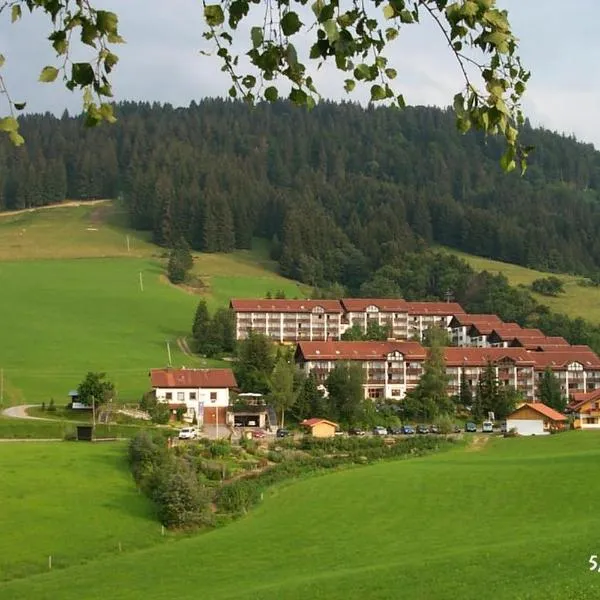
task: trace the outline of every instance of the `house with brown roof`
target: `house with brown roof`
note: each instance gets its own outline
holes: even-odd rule
[[[336,431],[339,427],[339,425],[329,420],[317,418],[304,419],[300,424],[308,430],[313,437],[320,438],[329,438],[334,436]]]
[[[571,395],[571,400],[566,410],[573,416],[573,424],[576,429],[593,429],[597,430],[600,429],[600,389],[596,389],[588,392],[576,392]]]
[[[567,417],[548,406],[540,402],[526,403],[516,408],[506,419],[506,427],[508,431],[515,430],[520,435],[526,436],[541,435],[547,435],[554,431],[563,430],[567,422]]]
[[[468,333],[470,328],[474,325],[488,325],[497,326],[502,324],[501,319],[495,315],[491,314],[458,314],[453,316],[448,325],[451,335],[452,343],[458,346],[466,346],[477,345],[472,343]]]
[[[230,399],[230,391],[237,386],[232,369],[180,369],[166,368],[151,370],[149,374],[153,391],[158,402],[166,403],[173,414],[179,409],[185,409],[184,418],[191,422],[195,416],[198,424],[227,424],[228,410]]]
[[[236,340],[241,340],[247,337],[250,330],[260,333],[277,342],[296,342],[300,340],[338,340],[342,332],[342,321],[343,309],[339,300],[308,300],[270,299],[232,299],[229,306],[235,315]]]
[[[370,323],[375,323],[389,330],[391,337],[397,339],[408,339],[408,304],[404,299],[344,298],[340,301],[344,311],[343,322],[347,328],[355,326],[360,327],[362,331],[366,332]]]
[[[407,302],[408,316],[407,339],[418,340],[423,340],[424,334],[429,328],[436,327],[440,327],[447,329],[454,316],[465,314],[464,310],[458,303],[452,302]]]

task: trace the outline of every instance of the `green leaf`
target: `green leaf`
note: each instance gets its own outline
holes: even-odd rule
[[[386,68],[385,71],[386,76],[390,79],[395,79],[397,75],[397,71],[395,69],[391,68]]]
[[[505,153],[501,156],[500,163],[501,167],[506,173],[510,172],[516,168],[516,162],[514,159],[514,149],[510,146]]]
[[[374,101],[384,100],[386,98],[386,94],[385,89],[381,86],[376,84],[371,87],[371,100]]]
[[[383,14],[386,19],[391,19],[395,17],[396,16],[396,12],[393,6],[389,4],[383,7]]]
[[[302,24],[298,16],[295,12],[291,11],[285,14],[281,20],[280,23],[282,31],[285,36],[289,36],[297,33],[300,29]]]
[[[19,131],[11,131],[8,133],[11,143],[15,146],[22,146],[25,141],[23,137],[17,132]]]
[[[263,42],[264,38],[263,31],[261,27],[251,27],[251,36],[253,47],[256,48],[260,46]]]
[[[89,85],[94,82],[94,72],[91,64],[86,62],[80,63],[73,63],[72,68],[71,78],[74,83],[82,87]]]
[[[215,27],[219,26],[223,24],[225,20],[223,10],[219,4],[212,5],[206,5],[204,9],[204,18],[207,24],[211,27]]]
[[[462,116],[465,112],[464,107],[464,97],[462,93],[457,93],[454,97],[453,107],[455,112],[458,116]]]
[[[4,55],[0,54],[0,68],[4,65],[5,61],[5,59]]]
[[[353,79],[346,79],[344,84],[344,88],[346,92],[350,93],[351,92],[355,89],[356,83]]]
[[[290,92],[289,97],[290,101],[295,104],[301,106],[307,104],[307,100],[308,96],[302,89],[293,88]]]
[[[256,79],[254,76],[250,75],[246,75],[242,80],[242,85],[249,89],[253,88],[256,84]]]
[[[18,131],[19,126],[17,120],[13,117],[5,117],[0,119],[0,131],[10,132],[14,131]]]
[[[414,20],[412,13],[408,10],[401,10],[399,14],[400,20],[402,23],[407,24],[411,24],[415,21]]]
[[[102,103],[100,106],[100,113],[103,119],[109,123],[114,123],[118,120],[114,116],[113,110],[113,106],[107,103]]]
[[[272,86],[265,88],[264,95],[265,99],[270,102],[274,102],[277,101],[279,95],[278,92],[277,88],[273,86]]]
[[[14,105],[15,109],[20,111],[21,110],[25,109],[26,105],[26,102],[15,102]]]
[[[11,20],[13,23],[19,19],[21,18],[21,7],[19,4],[15,4],[12,6],[11,13]]]
[[[96,14],[96,25],[99,31],[103,33],[116,33],[118,25],[118,18],[116,14],[112,12],[103,10],[98,10]]]
[[[336,21],[332,19],[324,22],[323,27],[327,35],[328,41],[332,43],[338,40],[340,35]]]
[[[385,36],[387,41],[392,41],[397,38],[399,33],[397,29],[393,28],[387,28],[385,31]]]
[[[53,82],[57,77],[59,72],[57,68],[51,66],[47,66],[42,69],[39,79],[40,82]]]
[[[397,101],[399,108],[403,109],[406,107],[406,103],[404,98],[402,94],[401,94],[397,96]]]

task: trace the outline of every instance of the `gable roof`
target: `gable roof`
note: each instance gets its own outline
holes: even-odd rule
[[[318,418],[313,418],[309,419],[305,419],[299,424],[310,427],[314,427],[316,425],[322,423],[326,423],[338,429],[339,425],[333,422],[326,419]]]
[[[407,302],[408,314],[415,316],[419,315],[424,316],[428,315],[447,316],[453,316],[462,314],[466,314],[464,310],[458,303],[450,302]]]
[[[237,387],[237,384],[232,369],[179,369],[168,368],[164,369],[154,369],[150,371],[151,384],[153,388],[232,388]]]
[[[449,326],[453,328],[464,326],[469,326],[480,323],[493,323],[499,326],[504,322],[496,315],[490,314],[466,314],[457,314],[453,316]]]
[[[398,298],[394,299],[366,298],[344,298],[340,300],[343,307],[347,312],[364,312],[368,306],[376,306],[380,312],[407,312],[407,302],[403,299]]]
[[[319,307],[328,313],[343,313],[342,305],[339,300],[323,299],[316,300],[312,299],[299,300],[285,299],[230,299],[230,307],[236,312],[262,312],[285,313],[310,313],[314,309]]]
[[[553,421],[566,421],[567,417],[550,407],[540,402],[533,403],[527,403],[523,404],[513,411],[506,419],[510,419],[514,415],[525,408],[531,409],[537,412],[541,415]]]
[[[588,391],[590,392],[575,392],[571,394],[571,400],[567,407],[570,411],[574,412],[578,412],[582,408],[589,402],[596,401],[600,399],[600,387],[599,389]]]
[[[396,341],[383,342],[373,341],[332,341],[328,342],[320,341],[300,341],[297,346],[296,356],[300,356],[306,360],[329,360],[354,361],[385,360],[388,354],[396,351],[401,353],[409,360],[424,360],[426,356],[426,351],[418,342]]]
[[[485,366],[489,361],[496,363],[504,359],[508,359],[515,362],[520,366],[532,366],[534,361],[529,352],[524,349],[518,348],[488,348],[458,347],[446,347],[444,350],[444,356],[447,366]]]
[[[600,369],[600,360],[596,354],[587,346],[566,346],[559,349],[551,349],[540,352],[529,352],[536,364],[536,368],[543,368],[560,369],[569,364],[576,362],[582,364],[585,369]]]

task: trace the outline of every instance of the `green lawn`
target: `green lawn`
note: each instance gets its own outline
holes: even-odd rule
[[[401,597],[447,599],[595,599],[600,597],[600,573],[589,573],[588,556],[600,553],[595,505],[600,492],[600,435],[582,431],[543,438],[491,440],[477,451],[460,449],[426,458],[385,463],[312,478],[275,488],[258,508],[240,521],[221,529],[161,547],[101,559],[89,564],[0,585],[0,597],[16,600],[96,598],[165,600],[173,598],[248,599],[395,599]]]
[[[124,215],[108,202],[96,205],[53,208],[0,217],[0,311],[5,317],[0,348],[0,366],[4,374],[3,405],[48,402],[52,396],[58,405],[66,404],[68,391],[76,387],[88,370],[104,371],[116,382],[120,401],[135,403],[148,388],[148,369],[168,365],[167,342],[170,346],[173,366],[225,366],[225,363],[186,356],[178,348],[176,339],[189,335],[194,314],[200,295],[169,284],[164,275],[164,250],[149,243],[146,236],[123,228]],[[265,244],[259,241],[253,251],[241,251],[231,254],[196,254],[194,270],[205,286],[204,295],[212,309],[227,305],[231,296],[261,297],[282,289],[291,297],[305,294],[307,289],[276,274]],[[140,285],[140,272],[142,276],[143,292]]]
[[[0,581],[34,575],[48,570],[48,557],[52,556],[53,568],[60,568],[97,560],[102,557],[117,554],[121,542],[122,557],[131,551],[166,541],[154,516],[151,503],[136,490],[125,460],[125,447],[123,443],[96,443],[39,442],[35,443],[0,443],[0,506],[0,531]],[[0,597],[8,599],[11,595],[0,592]]]
[[[541,303],[549,306],[552,310],[566,314],[572,317],[581,317],[595,323],[600,323],[600,288],[580,286],[579,282],[585,278],[580,276],[546,273],[520,266],[484,258],[445,248],[444,251],[450,252],[463,259],[476,270],[504,274],[512,285],[523,285],[529,287],[534,280],[554,275],[563,281],[565,292],[556,297],[543,296],[532,292],[533,296]]]

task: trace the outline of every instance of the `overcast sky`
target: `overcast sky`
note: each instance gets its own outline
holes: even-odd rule
[[[600,122],[595,111],[600,104],[600,81],[596,76],[596,67],[600,60],[600,38],[596,31],[600,18],[600,0],[498,0],[498,5],[507,9],[514,29],[521,41],[521,55],[526,66],[533,72],[525,102],[526,112],[533,123],[568,134],[575,134],[579,140],[593,143],[600,149]],[[120,60],[113,79],[116,100],[144,100],[169,102],[175,105],[188,105],[191,100],[209,96],[225,95],[230,83],[220,71],[218,59],[201,56],[199,50],[208,48],[202,37],[202,3],[198,0],[95,0],[94,5],[111,8],[119,14],[121,32],[128,44],[117,48]],[[60,83],[42,84],[36,82],[41,68],[47,64],[57,64],[45,38],[50,31],[48,21],[25,13],[22,21],[11,26],[6,14],[0,28],[0,50],[7,59],[3,72],[13,99],[28,101],[28,109],[38,112],[47,110],[60,114],[64,108],[77,113],[81,108],[81,95],[66,91]],[[454,62],[435,28],[425,22],[420,25],[407,27],[389,54],[390,60],[397,68],[399,89],[409,104],[450,105],[453,95],[461,89],[461,79]],[[326,97],[337,99],[348,97],[342,89],[342,76],[333,69],[323,70],[316,75],[319,89]],[[361,100],[364,96],[352,94],[351,98]]]

